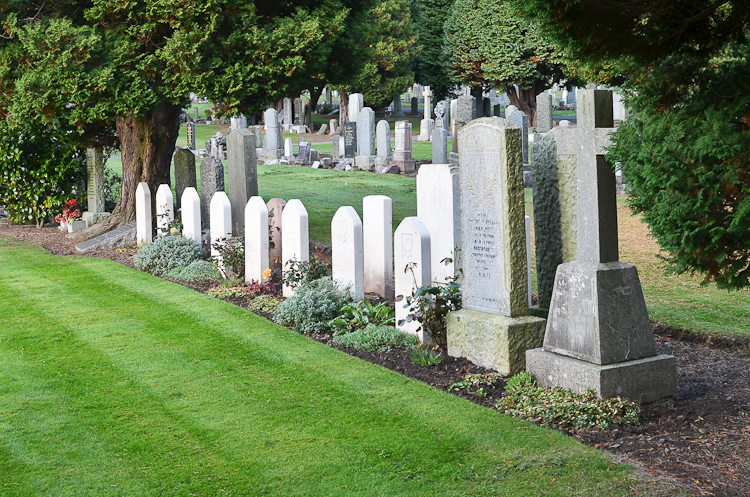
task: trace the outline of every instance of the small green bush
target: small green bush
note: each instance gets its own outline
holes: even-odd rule
[[[330,322],[331,326],[335,329],[335,334],[341,334],[366,328],[371,325],[386,326],[395,324],[395,312],[385,301],[374,306],[365,299],[355,303],[353,302],[344,306],[340,310],[340,315]]]
[[[249,302],[248,306],[248,310],[252,312],[262,312],[268,314],[273,313],[281,303],[283,301],[281,299],[268,295],[260,295]]]
[[[306,334],[317,334],[325,332],[330,329],[329,321],[338,316],[339,310],[349,299],[349,289],[340,289],[336,283],[326,278],[299,283],[294,294],[278,306],[274,315],[274,321],[285,326],[292,327],[298,332]]]
[[[133,260],[134,265],[139,269],[157,275],[164,274],[175,268],[186,267],[203,257],[203,250],[200,244],[194,240],[177,235],[166,235],[158,238],[151,243],[143,245]]]
[[[208,281],[217,279],[221,277],[220,273],[212,262],[203,260],[197,260],[184,267],[178,267],[171,270],[167,273],[168,276],[174,279],[182,281]]]
[[[605,429],[613,424],[630,425],[638,424],[642,410],[639,403],[618,397],[612,398],[599,398],[594,390],[590,389],[584,394],[576,394],[569,390],[558,387],[545,389],[538,385],[529,372],[523,372],[516,375],[507,382],[505,389],[509,394],[497,403],[496,407],[507,414],[545,426],[554,428]]]
[[[393,348],[408,350],[414,349],[419,345],[419,340],[416,336],[405,333],[393,327],[387,326],[377,326],[371,324],[365,328],[341,335],[334,336],[333,341],[344,346],[354,348],[360,350],[365,350],[381,352],[388,352]]]
[[[439,365],[444,359],[442,352],[433,349],[417,348],[411,353],[411,360],[415,365],[425,367]]]
[[[249,290],[243,286],[225,286],[221,285],[210,289],[207,294],[216,298],[222,299],[223,298],[242,297],[246,296],[250,294]]]

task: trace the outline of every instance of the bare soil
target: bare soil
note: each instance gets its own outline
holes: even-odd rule
[[[677,393],[674,399],[644,406],[644,416],[640,425],[599,431],[584,431],[570,430],[565,432],[586,444],[613,454],[617,459],[632,463],[646,471],[646,477],[673,484],[692,495],[735,496],[750,495],[750,487],[750,360],[747,355],[748,344],[732,340],[723,343],[706,339],[699,333],[684,333],[653,322],[658,352],[674,355],[677,359]],[[310,338],[446,391],[468,373],[489,373],[464,359],[447,357],[440,365],[433,367],[419,367],[412,364],[408,352],[395,350],[386,354],[354,350],[334,344],[328,334]],[[0,217],[0,234],[41,245],[55,255],[81,255],[74,250],[75,242],[54,227],[41,228],[8,225],[6,218]],[[504,393],[502,381],[493,388],[485,388],[486,397],[481,397],[464,391],[452,392],[491,409]],[[134,248],[95,251],[84,255],[110,259],[133,268]],[[176,282],[205,294],[211,285],[204,282]],[[227,300],[247,309],[248,297]],[[325,247],[315,247],[316,252],[323,252]]]

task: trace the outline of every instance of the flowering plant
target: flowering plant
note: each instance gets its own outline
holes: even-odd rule
[[[62,214],[56,214],[55,221],[60,224],[63,222],[68,222],[72,223],[75,219],[80,218],[81,214],[78,208],[78,204],[76,199],[72,199],[65,203]]]

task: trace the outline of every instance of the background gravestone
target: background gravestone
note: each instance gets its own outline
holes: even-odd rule
[[[196,145],[195,124],[193,123],[187,123],[187,144],[189,150],[196,150]]]
[[[196,168],[195,157],[194,153],[187,149],[180,149],[175,152],[173,160],[174,162],[175,188],[175,192],[177,196],[177,209],[181,209],[181,198],[186,188],[190,187],[197,188]]]
[[[201,217],[203,226],[205,228],[209,227],[210,217],[210,206],[211,200],[216,192],[224,190],[224,166],[221,160],[209,157],[202,160],[200,168],[201,186],[201,209],[202,213]]]
[[[395,137],[395,149],[393,153],[393,160],[402,172],[415,171],[415,163],[412,159],[412,124],[408,121],[397,121],[395,126],[396,130]]]
[[[448,130],[444,128],[437,128],[433,131],[432,142],[432,162],[435,164],[446,164],[449,162],[448,151]]]
[[[282,269],[281,264],[283,233],[283,210],[286,205],[286,201],[280,198],[273,198],[268,201],[267,206],[269,218],[269,235],[270,239],[269,248],[269,267],[274,271]]]
[[[88,210],[81,215],[87,228],[101,221],[110,215],[105,210],[104,173],[104,168],[103,149],[100,147],[88,147],[86,150],[87,176],[87,204]]]
[[[232,216],[233,222],[232,231],[235,236],[241,236],[244,232],[245,222],[244,218],[245,206],[250,198],[258,195],[257,161],[256,154],[255,135],[245,127],[233,131],[227,138],[228,156],[227,162],[229,185],[229,194],[232,206]]]
[[[371,108],[365,107],[360,112],[357,127],[357,155],[355,159],[355,164],[360,170],[367,171],[372,170],[375,165],[376,143],[375,114]]]
[[[355,158],[357,150],[357,123],[349,121],[350,122],[345,122],[343,126],[344,130],[344,152],[343,157],[352,159]],[[342,152],[339,150],[339,154]]]
[[[554,127],[553,120],[553,106],[552,97],[544,91],[537,96],[537,126],[536,131],[539,133],[547,133]]]
[[[275,109],[269,108],[264,113],[265,127],[266,131],[265,138],[263,145],[264,160],[268,161],[281,159],[283,153],[282,142],[282,133],[278,121],[278,115]]]
[[[525,350],[538,346],[542,342],[545,320],[528,315],[526,245],[521,153],[521,130],[507,120],[498,118],[481,118],[473,121],[459,131],[461,227],[463,279],[463,309],[448,316],[448,355],[465,357],[476,364],[497,370],[504,374],[514,374],[525,367]]]
[[[391,161],[392,157],[390,130],[390,125],[388,121],[384,120],[380,120],[377,125],[376,133],[377,137],[377,150],[376,165],[381,166],[387,164]]]

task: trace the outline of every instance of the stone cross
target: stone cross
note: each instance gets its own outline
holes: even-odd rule
[[[459,189],[459,168],[455,165],[444,163],[434,163],[432,164],[423,164],[418,171],[416,182],[417,188],[417,216],[424,224],[431,236],[431,269],[432,281],[434,285],[446,284],[446,279],[454,277],[457,267],[458,260],[456,250],[461,248],[461,235]],[[445,258],[451,258],[454,262],[444,263]]]
[[[136,190],[136,240],[138,244],[149,243],[152,241],[152,208],[150,188],[146,182],[140,182]]]
[[[435,122],[435,128],[447,128],[446,123],[445,114],[446,110],[445,106],[443,102],[438,102],[435,108],[435,113],[436,117]]]
[[[331,225],[332,249],[332,277],[342,288],[349,287],[351,297],[355,302],[364,299],[364,289],[363,228],[361,219],[352,206],[341,206],[334,215]]]
[[[255,135],[245,127],[233,131],[227,138],[228,155],[227,162],[229,181],[229,195],[232,202],[233,235],[239,236],[243,234],[245,225],[244,218],[245,206],[249,198],[258,195],[257,160],[256,155]]]
[[[309,261],[309,216],[302,202],[298,199],[291,199],[286,205],[282,213],[282,224],[284,228],[284,233],[282,243],[282,264],[284,270],[289,270],[289,262],[296,261],[304,262]],[[283,290],[283,296],[287,297],[291,296],[295,293],[291,287],[284,285]]]
[[[253,196],[248,201],[244,209],[245,229],[245,283],[268,281],[262,273],[269,268],[269,239],[268,235],[269,221],[269,214],[266,204],[260,196]]]
[[[270,238],[269,247],[269,263],[268,267],[274,270],[281,270],[283,230],[283,210],[286,205],[286,201],[280,198],[274,198],[268,201],[267,206],[269,218],[269,234]]]
[[[552,98],[549,94],[542,92],[536,96],[537,102],[536,112],[537,124],[536,132],[540,133],[548,133],[553,127],[553,107]]]
[[[390,301],[394,298],[393,277],[392,208],[392,201],[390,197],[379,195],[372,195],[363,197],[363,219],[364,289],[365,293],[374,293],[382,296],[385,300]]]
[[[166,184],[161,184],[157,190],[156,197],[156,218],[157,232],[162,235],[168,233],[169,229],[169,225],[174,219],[174,204],[173,195],[170,186]]]
[[[183,229],[182,233],[183,237],[192,239],[201,244],[201,205],[199,197],[195,187],[186,187],[181,197],[181,209]]]
[[[395,126],[396,130],[395,137],[395,149],[393,155],[393,160],[402,172],[415,171],[415,164],[412,158],[412,124],[408,121],[397,121]]]
[[[432,109],[431,104],[431,98],[432,94],[431,90],[429,86],[424,86],[424,90],[423,94],[424,98],[424,119],[428,120],[431,119],[431,113]]]
[[[205,157],[201,163],[200,169],[201,185],[201,204],[202,216],[204,227],[208,227],[208,223],[210,218],[210,206],[211,200],[216,192],[224,190],[224,166],[221,160],[210,157]]]
[[[421,324],[415,320],[399,325],[400,321],[407,319],[408,315],[415,311],[414,307],[405,307],[406,302],[405,297],[410,296],[415,289],[429,284],[432,280],[430,260],[431,256],[431,242],[430,235],[427,229],[418,217],[407,217],[402,220],[395,233],[394,239],[395,292],[398,299],[402,295],[404,299],[395,303],[395,315],[397,328],[404,332],[417,335],[421,342],[426,343],[431,342],[429,336],[424,329],[419,330]]]

